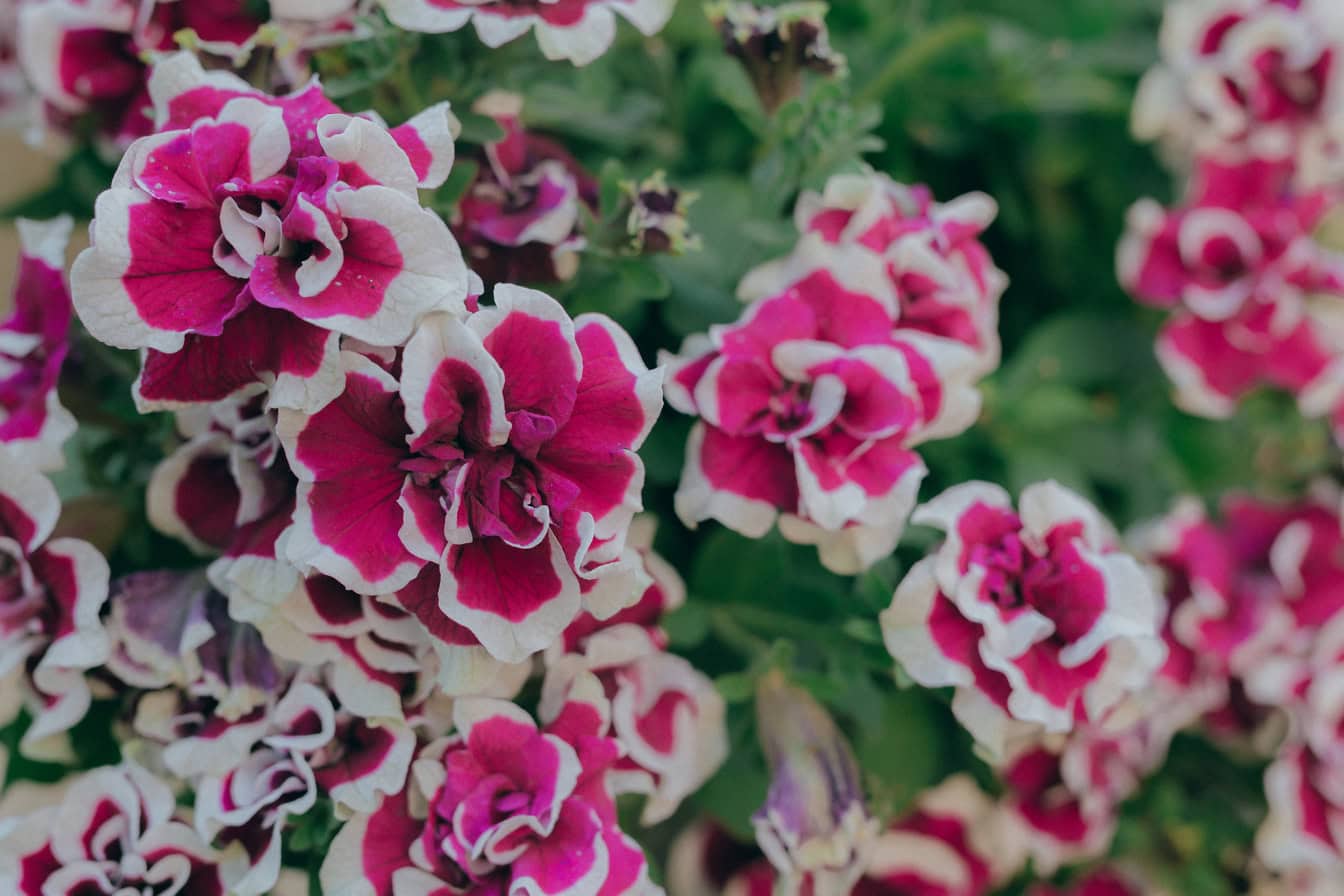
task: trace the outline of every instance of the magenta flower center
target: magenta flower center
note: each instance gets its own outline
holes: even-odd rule
[[[1091,629],[1104,603],[1105,583],[1098,572],[1080,556],[1075,540],[1081,533],[1081,523],[1058,527],[1050,532],[1043,549],[1034,548],[1023,539],[1016,525],[996,537],[968,546],[967,557],[971,565],[985,570],[981,593],[1003,611],[1014,611],[1027,607],[1052,621],[1055,628],[1050,640],[1061,646],[1078,640]]]

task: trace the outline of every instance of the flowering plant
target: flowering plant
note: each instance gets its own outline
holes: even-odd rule
[[[1344,892],[1344,19],[1336,0],[1169,0],[1165,3],[836,0],[0,0],[0,126],[46,154],[52,180],[0,209],[13,224],[13,287],[0,316],[0,895],[31,896],[1322,896]]]

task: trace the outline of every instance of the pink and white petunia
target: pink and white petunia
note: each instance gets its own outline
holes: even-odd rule
[[[1320,184],[1337,177],[1342,163],[1338,140],[1344,127],[1344,89],[1338,49],[1344,25],[1332,0],[1181,0],[1166,8],[1160,40],[1162,60],[1143,78],[1135,101],[1131,126],[1140,139],[1160,139],[1179,156],[1210,156],[1234,162],[1250,157],[1280,158],[1294,163],[1300,182]]]
[[[231,599],[231,614],[241,621],[259,622],[275,610],[275,604],[298,585],[298,572],[278,554],[277,541],[292,519],[297,482],[289,469],[274,430],[275,414],[265,409],[265,397],[259,386],[213,404],[187,409],[176,414],[179,434],[186,440],[154,469],[145,495],[149,522],[162,533],[179,538],[200,554],[219,554],[210,567],[211,581]]]
[[[1027,487],[1015,508],[1009,494],[995,485],[977,482],[956,486],[919,508],[913,520],[942,529],[947,538],[935,553],[914,565],[881,618],[887,648],[910,676],[926,687],[956,687],[952,710],[984,748],[1001,755],[1012,741],[1035,730],[1067,732],[1080,722],[1097,721],[1126,696],[1148,686],[1167,655],[1160,635],[1161,603],[1135,559],[1116,550],[1110,527],[1086,500],[1050,480]]]
[[[1072,790],[1064,777],[1060,754],[1044,744],[1019,747],[999,772],[1006,790],[1002,804],[1007,817],[1007,831],[1016,848],[1029,857],[1038,873],[1050,876],[1060,867],[1100,856],[1107,850],[1114,836],[1117,824],[1117,812],[1114,804],[1097,800],[1084,801],[1081,795]]]
[[[710,679],[681,657],[661,651],[643,629],[626,623],[598,632],[588,639],[584,653],[563,656],[551,666],[551,681],[554,686],[583,670],[596,675],[612,705],[612,734],[626,751],[612,777],[617,791],[648,794],[640,822],[651,826],[669,818],[682,801],[713,775],[727,758],[729,746],[725,720],[726,705]]]
[[[408,186],[402,161],[404,155],[420,188],[433,189],[443,185],[450,171],[455,152],[454,141],[460,127],[446,102],[435,103],[399,126],[387,128],[376,114],[367,112],[354,117],[387,131],[401,154],[390,150],[387,141],[375,132],[361,126],[351,131],[351,117],[326,96],[317,79],[286,95],[274,96],[263,92],[227,71],[205,70],[194,55],[181,53],[161,59],[152,69],[148,87],[158,131],[188,128],[201,118],[215,118],[232,99],[250,98],[282,110],[290,137],[292,166],[302,157],[328,155],[341,162],[343,176],[351,185],[378,181],[405,191]],[[331,115],[338,116],[321,129],[318,122]]]
[[[1282,164],[1258,159],[1235,165],[1203,160],[1196,170],[1187,201],[1169,210],[1143,199],[1129,211],[1128,228],[1116,254],[1120,281],[1139,301],[1174,311],[1157,342],[1157,356],[1177,388],[1177,401],[1189,411],[1211,417],[1228,417],[1245,394],[1263,384],[1292,392],[1305,416],[1321,416],[1336,408],[1344,394],[1344,368],[1337,336],[1317,310],[1322,297],[1344,295],[1344,257],[1320,245],[1313,235],[1334,201],[1322,190],[1294,194],[1287,183],[1293,169]]]
[[[1161,571],[1170,611],[1166,639],[1172,649],[1162,676],[1177,681],[1222,683],[1222,703],[1205,720],[1214,733],[1236,735],[1273,750],[1276,708],[1294,709],[1302,705],[1308,682],[1330,668],[1335,619],[1344,609],[1344,594],[1338,585],[1344,575],[1344,541],[1337,494],[1333,488],[1321,488],[1296,502],[1280,503],[1233,495],[1222,501],[1217,522],[1207,519],[1199,506],[1187,500],[1166,518],[1143,528],[1136,541]]]
[[[675,409],[701,417],[691,434],[675,509],[688,526],[713,518],[749,537],[762,537],[777,520],[786,539],[818,546],[823,564],[839,573],[853,573],[866,568],[894,550],[926,469],[914,446],[962,432],[979,416],[979,396],[973,385],[975,354],[963,344],[921,333],[895,330],[896,296],[875,256],[852,253],[847,265],[818,264],[780,293],[752,303],[739,321],[689,338],[678,356],[668,356],[667,400]]]
[[[202,838],[221,851],[220,866],[231,895],[254,896],[270,893],[279,875],[283,832],[290,819],[307,813],[316,803],[318,786],[311,762],[313,755],[331,749],[336,732],[336,714],[329,698],[319,687],[297,680],[269,712],[267,733],[245,759],[225,773],[207,775],[196,782],[195,825]]]
[[[64,466],[63,444],[75,431],[75,420],[60,402],[57,391],[62,366],[68,351],[72,314],[70,295],[63,276],[66,245],[73,222],[68,216],[44,222],[18,220],[21,250],[14,292],[14,312],[0,326],[0,442],[16,461],[46,472]]]
[[[154,131],[147,86],[149,72],[145,55],[175,49],[177,32],[191,28],[201,40],[216,46],[240,47],[251,37],[261,23],[250,16],[242,0],[207,0],[195,3],[166,0],[97,0],[25,0],[19,10],[17,43],[19,60],[32,88],[43,103],[47,125],[69,131],[80,118],[91,117],[101,139],[113,154],[125,149],[133,140]]]
[[[667,647],[667,636],[660,626],[663,616],[681,606],[686,600],[686,584],[673,566],[652,549],[657,520],[651,515],[645,514],[633,518],[626,541],[627,550],[636,552],[649,580],[644,590],[635,602],[613,614],[600,619],[588,611],[582,612],[566,629],[562,638],[549,649],[547,659],[552,660],[564,654],[585,653],[592,638],[605,630],[621,626],[637,627],[655,648],[661,650]]]
[[[1133,876],[1108,867],[1103,867],[1092,871],[1063,888],[1058,888],[1043,884],[1038,884],[1028,891],[1028,896],[1140,896],[1154,891],[1143,887],[1142,882]]]
[[[1344,879],[1344,794],[1341,790],[1339,756],[1323,757],[1306,744],[1294,741],[1283,747],[1265,774],[1265,789],[1270,811],[1256,835],[1256,854],[1267,868],[1281,872],[1312,871],[1334,880]]]
[[[911,810],[878,837],[865,874],[852,891],[852,896],[986,896],[1018,870],[1022,861],[1008,835],[1004,811],[984,794],[969,776],[958,774],[920,796]]]
[[[683,658],[664,652],[668,638],[659,625],[663,615],[684,601],[685,587],[677,573],[651,549],[654,520],[646,516],[634,520],[627,545],[638,551],[651,581],[637,602],[603,621],[584,611],[546,653],[552,687],[560,687],[581,671],[596,675],[612,704],[612,733],[627,751],[613,777],[617,791],[648,794],[641,822],[651,826],[671,816],[684,798],[695,791],[720,767],[728,752],[724,702],[709,679]]]
[[[385,800],[375,812],[355,815],[337,836],[320,873],[324,892],[337,896],[399,896],[466,891],[514,896],[589,896],[652,893],[642,853],[617,827],[615,807],[606,776],[622,750],[608,734],[609,710],[597,680],[579,678],[554,702],[543,707],[543,728],[514,704],[491,699],[465,698],[454,707],[455,733],[422,749],[414,763],[411,792]]]
[[[769,862],[754,844],[742,842],[714,823],[706,820],[699,820],[686,827],[673,842],[668,855],[666,870],[668,896],[772,896],[776,874]]]
[[[582,210],[597,211],[597,183],[558,142],[525,129],[521,120],[523,100],[517,95],[494,90],[475,102],[474,111],[491,117],[505,132],[498,141],[485,144],[474,156],[479,171],[459,202],[452,223],[470,266],[488,285],[505,282],[539,284],[568,280],[577,273],[579,253],[586,245],[580,226]]]
[[[304,579],[259,626],[266,643],[275,654],[310,669],[323,669],[328,687],[346,710],[365,718],[403,718],[406,701],[424,689],[422,677],[435,671],[428,638],[407,612],[375,598],[353,593],[328,576],[314,576]]]
[[[532,0],[379,0],[392,22],[405,30],[435,33],[457,31],[471,22],[482,42],[491,47],[499,47],[534,29],[541,52],[548,59],[570,61],[576,65],[586,65],[601,56],[616,38],[617,13],[646,35],[656,34],[666,23],[674,10],[675,0],[543,0],[539,3]]]
[[[156,75],[155,104],[167,126],[179,117],[183,126],[146,137],[129,148],[110,189],[98,198],[90,248],[78,257],[71,276],[76,310],[93,336],[114,346],[147,350],[135,395],[144,409],[221,400],[261,383],[270,389],[267,405],[317,409],[341,389],[338,343],[341,334],[381,347],[403,343],[420,317],[435,310],[463,312],[468,276],[447,225],[418,203],[416,188],[440,163],[425,138],[434,128],[429,120],[404,126],[403,141],[416,146],[422,173],[391,131],[368,119],[344,115],[322,95],[318,84],[278,99],[199,72],[199,66],[173,56]],[[446,107],[425,113],[451,141]]]
[[[175,896],[225,896],[227,892],[215,854],[178,813],[171,787],[131,762],[120,766],[102,768],[83,774],[69,786],[60,804],[0,823],[0,891],[17,896],[125,896],[129,894],[171,894]]]
[[[445,314],[427,318],[403,351],[400,381],[366,356],[344,353],[345,389],[338,399],[314,415],[282,410],[278,430],[300,484],[295,523],[287,538],[288,557],[363,594],[396,595],[430,568],[438,574],[437,608],[446,621],[465,629],[498,661],[516,664],[553,643],[583,608],[583,583],[633,574],[625,549],[626,532],[639,506],[644,467],[636,453],[660,411],[661,371],[647,370],[628,336],[604,316],[585,315],[572,322],[556,301],[536,291],[500,285],[493,304],[462,321]],[[596,589],[598,616],[608,616],[639,597],[641,588]],[[438,638],[432,609],[406,605]]]
[[[54,487],[45,477],[20,463],[0,444],[0,608],[0,673],[9,696],[23,695],[34,718],[21,743],[27,751],[40,750],[42,741],[66,731],[84,717],[92,701],[85,673],[106,660],[110,645],[99,615],[108,597],[109,569],[106,560],[91,544],[71,537],[50,538],[60,512],[60,502]]]
[[[880,262],[897,303],[892,312],[900,329],[926,333],[966,345],[975,353],[977,376],[991,371],[999,364],[998,303],[1008,283],[979,239],[998,213],[993,199],[982,193],[968,193],[944,204],[935,201],[927,186],[900,184],[885,175],[870,172],[832,176],[820,193],[808,191],[800,195],[793,217],[802,237],[791,255],[752,270],[739,285],[739,297],[748,302],[779,293],[821,263],[837,270],[850,264]]]

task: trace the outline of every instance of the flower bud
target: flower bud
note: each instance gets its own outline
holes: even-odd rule
[[[640,254],[681,254],[688,250],[700,248],[700,237],[691,232],[687,214],[688,207],[698,197],[693,193],[686,193],[668,184],[664,173],[659,171],[640,182],[625,182],[621,184],[624,202],[630,208],[626,216],[626,228],[632,250]]]
[[[721,0],[706,7],[707,15],[720,34],[726,51],[740,61],[746,69],[766,110],[772,113],[782,104],[801,93],[801,72],[808,70],[827,76],[843,75],[847,69],[845,57],[832,49],[824,17],[829,7],[822,2],[794,2],[775,7],[760,7],[748,2],[732,2]]]
[[[824,709],[806,692],[787,683],[777,670],[761,678],[756,697],[758,735],[773,776],[766,802],[752,818],[759,845],[780,874],[778,893],[799,894],[807,883],[815,896],[842,896],[849,893],[866,866],[868,855],[878,831],[878,822],[870,816],[863,796],[859,767],[850,746]]]

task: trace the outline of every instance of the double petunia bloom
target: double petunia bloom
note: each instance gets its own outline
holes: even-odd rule
[[[441,219],[418,204],[417,188],[441,185],[452,163],[452,121],[445,103],[390,131],[370,118],[348,116],[326,98],[316,83],[284,98],[270,98],[226,73],[204,73],[191,56],[179,55],[156,67],[149,86],[161,130],[128,148],[110,189],[98,198],[91,245],[76,261],[72,274],[76,311],[93,336],[112,345],[147,351],[135,394],[143,409],[221,400],[259,382],[269,388],[268,405],[314,410],[335,397],[342,385],[339,342],[343,335],[377,346],[396,346],[407,338],[420,318],[435,310],[462,311],[468,278],[454,239]]]
[[[747,275],[740,293],[752,301],[738,321],[689,338],[677,356],[667,356],[669,404],[700,419],[690,436],[676,511],[689,526],[713,518],[749,537],[761,537],[777,522],[786,539],[818,546],[823,564],[837,572],[855,574],[893,551],[927,469],[914,449],[923,442],[958,435],[977,419],[981,405],[975,381],[997,363],[997,339],[993,332],[1002,277],[975,238],[994,211],[986,197],[969,197],[944,207],[933,204],[924,190],[907,188],[876,176],[833,179],[824,195],[805,195],[797,213],[804,234],[793,254]]]

